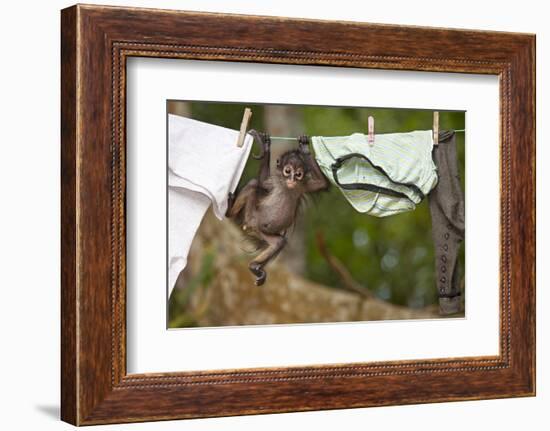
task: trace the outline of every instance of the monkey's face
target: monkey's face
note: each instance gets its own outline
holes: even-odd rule
[[[284,184],[289,189],[295,189],[303,183],[306,172],[305,165],[296,150],[290,151],[282,155],[277,161],[277,166]]]
[[[290,189],[294,189],[298,184],[302,182],[304,175],[304,171],[302,166],[297,166],[294,164],[289,163],[284,165],[282,170],[283,178],[284,176],[286,186]]]

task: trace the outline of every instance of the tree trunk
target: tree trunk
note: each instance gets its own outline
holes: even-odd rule
[[[260,324],[336,322],[432,318],[439,317],[437,306],[415,309],[394,305],[383,300],[325,286],[308,280],[289,270],[282,256],[267,266],[268,277],[265,285],[260,287],[254,285],[254,278],[248,269],[248,262],[253,257],[245,252],[247,246],[238,227],[229,220],[218,221],[209,209],[192,245],[187,267],[178,279],[177,286],[180,294],[185,294],[188,298],[184,307],[177,311],[182,317],[170,316],[171,326],[178,327],[177,321],[203,326],[255,325]]]
[[[169,101],[167,107],[168,113],[177,115],[185,117],[190,117],[191,115],[191,111],[190,104],[187,102],[173,101]]]

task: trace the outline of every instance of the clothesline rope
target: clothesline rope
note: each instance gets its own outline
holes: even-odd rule
[[[274,136],[271,136],[270,139],[273,140],[279,140],[294,141],[299,139],[296,137],[275,136]],[[458,130],[454,130],[454,132],[465,132],[465,129],[460,129]]]

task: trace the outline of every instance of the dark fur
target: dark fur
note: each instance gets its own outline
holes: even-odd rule
[[[252,180],[242,188],[236,196],[230,195],[227,216],[235,219],[242,228],[244,232],[258,247],[261,251],[257,257],[249,263],[249,269],[256,276],[255,285],[263,285],[267,277],[264,267],[279,254],[286,244],[288,231],[293,228],[301,205],[307,193],[328,189],[329,184],[309,151],[307,137],[300,137],[300,144],[298,149],[286,152],[278,159],[275,170],[271,173],[270,166],[270,141],[268,135],[260,135],[255,132],[255,138],[259,138],[262,144],[262,153],[258,158],[262,159],[258,178]]]

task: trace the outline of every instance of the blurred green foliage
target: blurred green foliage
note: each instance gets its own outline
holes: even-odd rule
[[[197,317],[186,311],[185,311],[191,299],[192,295],[200,289],[207,290],[214,273],[213,269],[215,256],[213,252],[207,252],[203,257],[199,272],[187,282],[185,289],[181,289],[170,297],[168,315],[170,316],[169,327],[198,327]]]
[[[434,277],[434,253],[431,235],[431,221],[427,198],[413,211],[385,218],[377,218],[359,213],[349,205],[339,190],[333,186],[330,191],[319,194],[305,212],[305,229],[307,277],[322,284],[336,288],[341,288],[339,277],[333,272],[319,252],[315,238],[317,231],[322,232],[331,253],[342,261],[356,280],[374,292],[378,297],[396,304],[417,307],[438,303]],[[303,120],[303,133],[312,136],[343,136],[358,132],[366,132],[368,115],[374,115],[376,133],[408,132],[414,130],[428,130],[432,128],[433,111],[414,109],[364,108],[347,108],[316,106],[296,106]],[[264,129],[264,109],[262,105],[230,103],[190,102],[192,117],[198,120],[239,130],[244,108],[249,106],[254,113],[249,128],[270,132]],[[465,112],[440,111],[440,129],[465,129]],[[465,173],[465,156],[464,133],[457,133],[457,141],[459,170],[464,191]],[[241,181],[240,187],[257,174],[258,162],[250,158]],[[460,255],[460,268],[464,274],[464,243]]]

